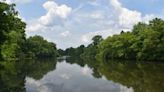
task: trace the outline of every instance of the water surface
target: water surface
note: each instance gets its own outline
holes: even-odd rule
[[[30,61],[14,62],[4,62],[0,63],[0,92],[163,92],[164,90],[164,65],[163,63],[145,62],[145,63],[129,61],[115,61],[103,62],[92,60],[69,59],[65,60],[42,60],[34,61],[28,60]]]
[[[65,62],[61,62],[57,63],[57,65],[56,70],[51,71],[45,75],[44,76],[43,78],[39,80],[35,80],[35,79],[30,77],[26,77],[26,91],[29,92],[133,92],[133,90],[132,88],[128,88],[125,86],[118,83],[112,82],[114,81],[109,81],[104,77],[98,79],[94,77],[93,77],[92,73],[93,73],[91,69],[86,65],[83,67],[80,66],[76,64],[72,64],[67,63],[64,61]]]

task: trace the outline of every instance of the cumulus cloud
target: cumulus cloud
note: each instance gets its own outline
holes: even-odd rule
[[[37,92],[49,92],[49,90],[47,86],[43,85],[44,84],[40,81],[37,81],[32,78],[27,77],[26,80],[26,85],[25,83],[26,87],[26,91]]]
[[[70,78],[71,77],[67,75],[69,74],[61,74],[60,77],[64,79],[69,80]]]
[[[86,34],[84,34],[81,38],[81,39],[83,42],[89,44],[87,43],[91,43],[92,36],[93,37],[96,35],[100,35],[104,37],[102,38],[105,38],[114,34],[118,34],[120,32],[116,30],[119,30],[117,29],[109,29],[105,30],[102,30],[94,32],[90,32]]]
[[[90,17],[96,18],[100,18],[100,20],[99,20],[95,22],[92,23],[94,23],[99,27],[95,27],[100,30],[98,30],[93,32],[89,32],[83,35],[82,36],[81,38],[82,42],[86,43],[90,43],[93,36],[97,35],[101,35],[105,38],[114,34],[118,34],[119,33],[123,30],[125,31],[129,31],[133,26],[135,24],[139,22],[140,21],[142,21],[142,17],[140,12],[127,9],[128,8],[123,7],[121,3],[117,0],[109,0],[109,7],[110,5],[112,9],[111,10],[112,14],[110,14],[106,12],[104,13],[106,14],[100,13],[102,12],[97,13],[97,16],[95,12],[95,15],[94,13],[90,14]],[[106,17],[107,14],[111,15],[111,17]],[[101,19],[101,23],[100,22]]]
[[[129,88],[125,86],[120,85],[120,92],[134,92],[133,88],[131,87]]]
[[[79,0],[80,3],[78,7],[73,6],[71,7],[65,4],[58,4],[57,1],[47,1],[43,4],[43,8],[46,10],[46,14],[45,14],[34,20],[32,20],[28,21],[27,29],[26,33],[28,34],[26,35],[33,35],[37,34],[43,36],[45,38],[54,42],[58,45],[56,46],[64,49],[72,46],[76,47],[82,44],[88,45],[91,41],[92,37],[96,35],[101,35],[105,38],[111,35],[120,33],[123,29],[125,31],[129,31],[132,29],[133,25],[139,22],[140,21],[147,22],[151,19],[158,15],[150,14],[143,15],[141,12],[135,10],[131,10],[123,6],[119,1],[120,0]]]
[[[141,13],[137,11],[133,10],[135,11],[131,10],[128,9],[123,7],[121,3],[117,0],[110,0],[110,4],[112,5],[115,10],[116,15],[118,18],[118,22],[120,25],[121,26],[125,28],[132,28],[132,26],[142,20]]]
[[[1,1],[5,2],[9,4],[14,3],[19,4],[23,4],[32,2],[34,0],[0,0]]]
[[[28,24],[26,30],[31,31],[35,31],[38,30],[36,31],[43,29],[42,27],[44,27],[42,25],[36,22],[32,23],[34,22],[29,22],[29,26]]]
[[[15,3],[20,3],[24,4],[25,3],[29,3],[33,1],[34,0],[11,0]]]
[[[67,6],[68,5],[58,5],[56,2],[52,1],[48,1],[43,4],[43,8],[47,10],[47,13],[39,18],[35,20],[33,20],[28,23],[29,25],[27,27],[27,31],[42,31],[40,30],[44,31],[45,29],[47,30],[52,29],[54,25],[60,25],[60,22],[67,18],[68,16],[71,12],[72,8]]]
[[[90,43],[93,36],[94,37],[96,35],[101,35],[105,38],[114,34],[117,34],[121,32],[122,30],[127,31],[131,31],[132,27],[139,22],[143,22],[147,23],[152,19],[158,16],[159,18],[160,16],[152,14],[147,14],[143,16],[141,13],[141,12],[135,10],[131,10],[122,6],[122,4],[118,1],[120,0],[109,0],[109,6],[111,6],[112,10],[111,9],[112,15],[110,18],[105,17],[106,20],[101,19],[103,23],[93,22],[95,23],[100,26],[96,28],[101,29],[93,32],[89,32],[85,34],[83,34],[81,38],[82,42],[86,43]],[[93,16],[93,13],[89,15],[93,17],[97,17],[99,16],[103,17],[106,15],[101,15],[103,13],[98,13],[99,15]],[[103,28],[104,23],[107,23],[107,27]],[[108,20],[108,24],[107,22]],[[106,13],[107,15],[107,12]]]
[[[63,84],[55,84],[55,82],[53,81],[49,82],[51,81],[45,80],[44,79],[44,78],[40,80],[36,80],[32,78],[28,77],[26,77],[26,81],[25,85],[26,89],[27,92],[55,92],[53,91],[57,92],[61,92],[62,89],[63,91]]]
[[[68,17],[67,16],[71,13],[72,9],[73,8],[66,6],[68,5],[62,4],[64,5],[58,5],[56,2],[52,1],[47,1],[47,2],[43,4],[43,7],[47,10],[47,14],[43,16],[38,20],[45,25],[47,25],[52,24],[55,20],[56,18],[57,20],[57,17],[64,19]]]
[[[11,4],[12,3],[11,0],[0,0],[0,2],[4,2],[8,4]]]
[[[63,45],[68,47],[73,46],[77,46],[81,44],[85,44],[86,45],[90,43],[91,42],[91,38],[96,35],[101,35],[105,38],[110,35],[116,34],[121,32],[120,31],[123,29],[127,30],[131,28],[134,24],[141,20],[141,15],[139,12],[130,10],[126,8],[122,7],[121,3],[117,0],[110,0],[110,2],[109,6],[112,6],[112,9],[106,8],[108,9],[104,9],[102,6],[103,9],[98,9],[90,11],[83,11],[84,6],[86,5],[81,5],[78,7],[74,9],[64,4],[60,5],[53,1],[47,1],[47,2],[43,4],[43,8],[47,11],[47,13],[36,20],[35,22],[29,23],[31,25],[28,25],[27,30],[36,31],[42,31],[44,35],[45,34],[44,30],[48,36],[49,34],[48,34],[50,30],[57,30],[62,32],[55,32],[50,34],[52,36],[53,33],[55,37],[50,37],[52,38],[46,36],[46,38],[50,39],[54,39],[55,38],[58,45],[62,47],[63,47],[61,42],[67,42],[67,45]],[[64,39],[60,37],[68,37],[70,38]],[[92,2],[99,2],[96,0],[92,0],[94,1],[89,1]],[[71,14],[71,18],[68,18],[70,14]],[[56,28],[56,25],[58,25],[58,28]],[[94,7],[98,7],[96,6],[91,6]],[[113,14],[110,13],[112,12]],[[70,31],[65,31],[68,30]]]
[[[60,36],[66,37],[70,35],[71,35],[70,31],[66,31],[59,34],[62,35]]]
[[[81,69],[81,73],[86,76],[89,76],[92,72],[93,71],[89,68],[87,67],[89,66],[86,66]]]

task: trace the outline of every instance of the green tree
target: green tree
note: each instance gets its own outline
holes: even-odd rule
[[[98,45],[103,39],[102,36],[98,35],[97,35],[93,37],[92,40],[94,45]]]
[[[30,37],[27,39],[24,45],[24,53],[25,51],[27,56],[28,55],[27,57],[31,57],[36,58],[34,57],[39,58],[52,57],[56,57],[58,55],[57,51],[56,44],[49,42],[43,39],[43,37],[39,36],[35,35],[37,36]]]
[[[103,40],[102,36],[98,35],[97,35],[93,37],[92,40],[93,42],[87,46],[84,50],[85,51],[81,54],[81,58],[88,59],[95,59],[96,55],[98,52],[98,44],[102,42]]]
[[[26,24],[19,18],[18,17],[18,12],[14,10],[15,5],[13,4],[9,5],[5,3],[0,2],[0,49],[1,55],[0,53],[1,60],[2,58],[5,59],[10,59],[19,57],[21,52],[21,46],[23,43],[25,39],[25,28]]]
[[[115,35],[109,37],[103,41],[98,45],[98,50],[99,48],[97,55],[96,54],[97,59],[109,61],[107,60],[112,59],[128,59],[153,61],[163,61],[164,59],[164,21],[161,19],[156,18],[149,22],[149,24],[142,23],[140,22],[136,25],[133,27],[132,32],[122,32],[121,34]]]

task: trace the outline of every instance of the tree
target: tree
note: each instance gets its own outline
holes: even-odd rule
[[[28,57],[39,58],[54,57],[56,57],[58,55],[57,51],[56,44],[49,42],[43,39],[43,37],[39,36],[35,35],[37,36],[30,37],[28,38],[24,46],[24,51],[25,49],[24,53],[25,51],[27,56],[28,54]]]
[[[93,42],[94,45],[98,45],[103,39],[102,37],[103,36],[97,35],[92,38]]]
[[[10,59],[15,58],[20,56],[21,50],[21,46],[23,43],[25,39],[25,28],[26,24],[19,18],[18,17],[18,12],[14,10],[15,4],[8,5],[8,4],[0,2],[0,49],[1,55],[0,53],[1,60],[2,58],[5,59]]]
[[[132,59],[139,60],[158,61],[163,61],[164,59],[164,21],[161,19],[156,18],[149,22],[149,24],[142,23],[140,22],[136,25],[133,28],[132,32],[126,32],[116,35],[111,36],[106,39],[99,44],[98,47],[99,51],[96,56],[97,56],[97,59],[106,60],[104,61],[111,59]]]
[[[100,44],[103,40],[102,36],[98,35],[97,35],[93,37],[92,40],[93,42],[90,44],[85,48],[83,53],[81,53],[81,58],[86,59],[95,59],[95,57],[98,52],[98,44]]]

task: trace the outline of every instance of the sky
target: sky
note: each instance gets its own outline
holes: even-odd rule
[[[19,12],[19,15],[21,19],[27,23],[26,32],[27,37],[37,35],[43,36],[48,41],[56,43],[58,48],[67,49],[65,48],[72,47],[76,47],[82,44],[87,45],[92,42],[91,40],[93,36],[98,35],[102,35],[104,39],[105,38],[114,34],[119,34],[122,30],[126,31],[130,31],[134,25],[138,23],[139,22],[143,22],[148,23],[148,21],[156,17],[164,19],[164,0],[7,0],[4,2],[11,3],[16,3],[16,8]]]

